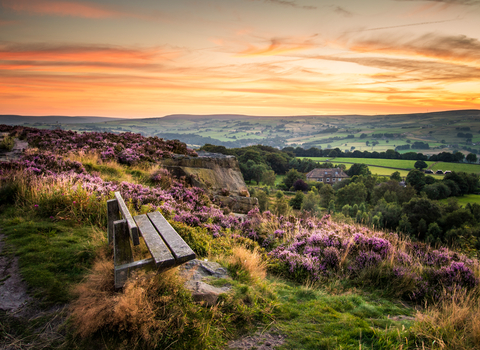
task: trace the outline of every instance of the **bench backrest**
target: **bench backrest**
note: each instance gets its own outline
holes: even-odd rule
[[[121,196],[120,192],[115,192],[115,199],[109,200],[107,202],[108,231],[108,239],[109,243],[113,242],[114,222],[121,219],[120,212],[122,216],[126,221],[127,225],[129,234],[134,245],[139,245],[139,237],[138,228],[123,199]]]

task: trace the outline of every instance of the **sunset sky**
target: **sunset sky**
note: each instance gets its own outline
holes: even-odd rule
[[[128,1],[121,0],[83,1],[31,0],[0,0],[0,114],[135,117],[157,117],[177,113],[200,114],[296,115],[349,114],[385,114],[480,108],[480,0],[361,0],[169,0]]]

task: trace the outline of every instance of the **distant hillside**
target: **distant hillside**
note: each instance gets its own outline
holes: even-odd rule
[[[27,124],[44,123],[53,124],[51,123],[68,124],[94,123],[117,120],[119,118],[101,117],[86,117],[78,116],[74,117],[62,116],[31,116],[9,115],[0,115],[0,124],[13,125],[19,125],[27,123]]]
[[[455,110],[439,112],[406,114],[374,115],[316,115],[294,116],[255,116],[231,114],[194,115],[178,114],[162,117],[135,119],[122,119],[95,117],[68,117],[54,116],[42,117],[0,116],[0,123],[11,124],[19,124],[46,129],[68,129],[80,132],[90,131],[119,133],[126,132],[140,133],[145,136],[156,136],[168,139],[179,139],[192,147],[201,146],[206,143],[231,147],[239,147],[260,144],[281,148],[289,146],[294,147],[332,149],[337,148],[343,151],[360,151],[379,152],[394,149],[401,153],[410,152],[421,152],[425,154],[437,154],[443,151],[451,152],[456,150],[480,154],[480,110]]]

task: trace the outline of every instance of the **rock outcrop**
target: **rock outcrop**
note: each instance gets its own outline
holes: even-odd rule
[[[240,170],[238,162],[234,156],[212,153],[202,152],[198,152],[198,157],[184,156],[180,156],[170,159],[166,159],[161,162],[161,165],[177,178],[184,177],[194,186],[210,190],[214,193],[216,199],[223,203],[233,212],[242,213],[246,213],[258,204],[258,199],[250,197],[248,190]]]
[[[220,264],[203,260],[194,259],[186,263],[179,267],[179,273],[186,280],[185,287],[191,291],[193,299],[198,302],[204,302],[208,305],[212,306],[216,304],[218,299],[219,295],[227,292],[232,288],[228,284],[222,287],[216,287],[206,283],[211,279],[230,279],[226,269],[222,268]]]

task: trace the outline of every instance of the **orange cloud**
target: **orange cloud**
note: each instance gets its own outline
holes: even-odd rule
[[[480,64],[480,40],[462,35],[451,36],[432,33],[428,33],[423,35],[412,38],[411,36],[386,34],[367,37],[355,37],[344,39],[342,45],[355,52],[364,53],[377,53],[393,55],[420,56],[445,61]]]
[[[295,41],[279,38],[270,38],[270,44],[266,47],[258,47],[250,44],[248,48],[238,53],[237,56],[268,56],[279,55],[290,52],[310,49],[316,46],[311,40],[306,40],[295,42]]]
[[[182,53],[179,51],[170,51],[157,48],[146,48],[141,49],[110,46],[90,45],[58,45],[36,44],[4,44],[0,46],[0,63],[3,69],[17,67],[43,69],[50,67],[96,67],[106,69],[110,68],[129,69],[158,69],[161,62],[176,58]]]
[[[104,6],[90,2],[71,1],[39,0],[2,0],[1,3],[3,7],[10,9],[14,11],[41,14],[46,15],[69,16],[76,17],[93,18],[97,19],[101,18],[122,17],[136,17],[130,13],[116,10],[107,6]]]

